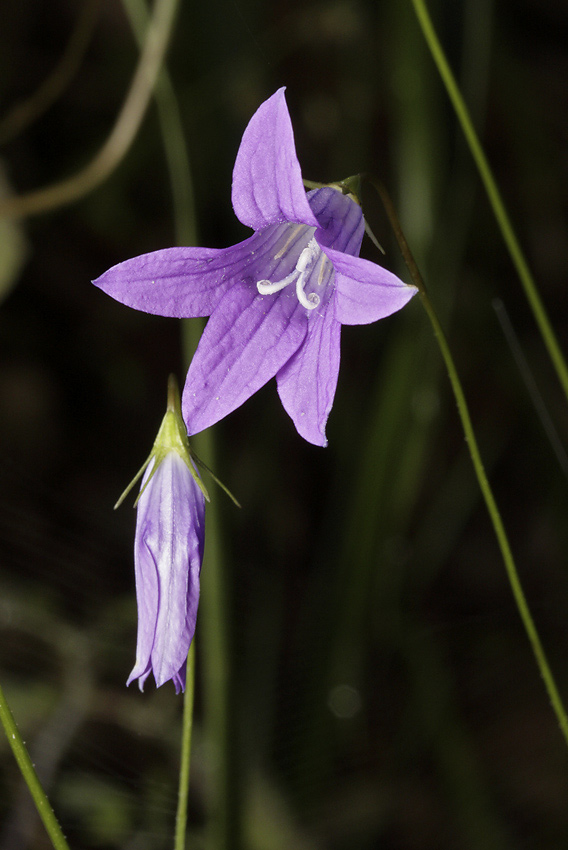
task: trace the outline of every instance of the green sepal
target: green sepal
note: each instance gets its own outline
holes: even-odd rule
[[[152,452],[141,468],[123,492],[119,498],[114,506],[115,511],[122,503],[130,492],[134,486],[142,476],[154,455]],[[139,495],[136,501],[138,501]]]
[[[179,455],[186,464],[199,488],[207,501],[211,501],[208,492],[195,467],[192,452],[189,444],[186,427],[182,416],[179,390],[175,376],[170,375],[168,381],[168,396],[167,411],[162,421],[150,455],[136,475],[122,494],[114,507],[118,508],[137,482],[143,475],[150,462],[154,459],[155,461],[151,474],[138,495],[133,507],[135,507],[159,466],[169,452],[174,451]]]
[[[303,179],[304,186],[308,189],[313,189],[329,187],[335,189],[348,196],[360,206],[360,200],[361,176],[357,174],[339,181],[335,181],[328,183],[322,183]]]
[[[216,476],[208,466],[194,453],[193,453],[192,457],[196,464],[202,468],[206,470],[216,484],[222,489],[238,508],[242,507],[238,500],[232,493],[226,485],[219,479]]]

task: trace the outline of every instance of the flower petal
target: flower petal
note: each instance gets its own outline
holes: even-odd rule
[[[226,249],[179,247],[160,250],[133,258],[114,266],[92,282],[109,295],[127,306],[149,313],[179,318],[188,317],[208,316],[240,270],[244,258],[250,255],[251,247],[248,239]]]
[[[230,294],[223,299],[210,318],[189,368],[182,401],[183,414],[190,436],[210,426],[238,407],[273,377],[283,365],[297,350],[305,338],[308,321],[305,310],[300,306],[293,289],[274,295],[259,296],[252,280],[232,287]]]
[[[190,644],[194,636],[199,598],[199,578],[203,554],[205,500],[185,462],[176,452],[172,450],[161,463],[163,483],[160,501],[160,518],[154,543],[159,580],[160,599],[154,644],[152,652],[152,669],[158,687],[170,679],[175,678],[186,662]]]
[[[323,314],[309,317],[308,332],[306,340],[296,353],[277,374],[278,393],[285,409],[291,417],[300,436],[315,445],[327,446],[325,427],[334,399],[338,377],[340,358],[340,335],[341,325],[335,318],[331,303]]]
[[[393,274],[382,267],[366,260],[341,253],[333,249],[326,248],[325,252],[333,263],[336,275],[335,304],[335,317],[343,324],[351,325],[372,323],[401,309],[417,292],[416,287],[406,284]]]
[[[315,235],[318,242],[323,248],[331,247],[338,251],[358,256],[364,232],[364,220],[361,208],[358,204],[346,195],[339,191],[330,187],[325,187],[308,192],[308,198],[309,204],[318,222],[318,228]]]
[[[174,451],[170,451],[161,462],[145,488],[155,461],[150,464],[143,478],[142,491],[138,504],[135,549],[136,588],[138,608],[138,636],[136,662],[127,684],[139,677],[141,690],[150,670],[154,671],[157,687],[172,678],[177,690],[183,686],[183,668],[194,633],[199,595],[199,576],[203,554],[204,532],[204,498],[184,460]]]
[[[134,679],[139,678],[140,690],[143,690],[143,685],[151,670],[151,654],[154,641],[158,610],[159,595],[158,574],[153,556],[143,540],[150,495],[147,488],[138,501],[135,542],[135,576],[138,617],[136,659],[134,667],[127,681],[128,686]],[[152,460],[147,469],[142,479],[141,490],[143,489],[156,461]]]
[[[316,221],[307,201],[306,194],[296,153],[292,126],[284,94],[285,89],[281,88],[260,106],[245,129],[236,159],[233,174],[232,201],[235,213],[242,223],[256,230],[271,224],[287,221],[316,226]]]

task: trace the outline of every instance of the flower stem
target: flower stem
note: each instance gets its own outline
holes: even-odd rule
[[[427,294],[424,282],[407,242],[390,198],[384,187],[376,180],[369,178],[377,190],[388,216],[413,282],[418,288],[423,305],[430,320],[444,360],[458,409],[475,472],[499,545],[514,599],[561,730],[568,746],[568,717],[527,602],[520,580],[512,552],[501,516],[485,471],[464,393],[448,343],[433,306]]]
[[[52,808],[40,782],[25,745],[22,739],[1,687],[0,688],[0,718],[13,753],[26,783],[55,850],[69,850],[69,846],[62,832]]]
[[[238,721],[234,692],[229,618],[230,582],[223,553],[221,524],[217,502],[213,500],[208,506],[207,513],[205,552],[201,580],[199,626],[203,696],[204,734],[209,746],[210,785],[208,791],[208,826],[205,843],[208,850],[238,850],[241,846],[241,816],[239,770],[237,755]],[[202,320],[188,319],[182,322],[185,360],[189,363],[197,345],[202,328]],[[212,431],[209,429],[191,438],[191,443],[200,455],[207,457],[210,465],[214,465],[215,444]]]
[[[194,192],[187,144],[185,140],[179,103],[167,68],[164,63],[157,78],[154,93],[160,125],[165,157],[169,173],[176,234],[176,245],[198,245],[195,215]],[[122,0],[124,6],[140,49],[142,50],[150,18],[146,0]]]
[[[60,60],[55,68],[31,96],[17,103],[0,121],[0,144],[3,145],[12,140],[46,112],[58,99],[75,76],[89,44],[97,19],[100,7],[100,0],[88,0],[82,6],[77,22]]]
[[[547,349],[565,394],[568,400],[568,366],[538,292],[537,287],[514,230],[489,164],[454,76],[448,63],[425,4],[423,0],[411,0],[425,38],[460,123],[468,145],[477,167],[499,227]]]
[[[195,639],[190,646],[187,660],[186,673],[186,680],[182,726],[182,738],[180,758],[180,770],[174,846],[174,850],[184,850],[187,819],[187,809],[190,774],[191,742],[193,722],[194,690],[195,678]]]
[[[156,0],[153,17],[149,25],[143,49],[129,90],[115,124],[103,146],[87,166],[73,176],[57,183],[21,196],[10,197],[0,201],[0,217],[18,218],[41,213],[64,206],[84,196],[101,184],[112,172],[123,158],[133,141],[147,109],[168,46],[179,0]]]

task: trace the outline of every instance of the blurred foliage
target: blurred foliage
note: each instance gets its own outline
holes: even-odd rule
[[[371,850],[494,850],[567,847],[568,760],[518,616],[474,477],[436,345],[417,298],[405,311],[374,326],[344,329],[339,387],[328,427],[330,447],[323,451],[301,442],[279,404],[273,382],[215,429],[215,470],[241,500],[241,512],[218,494],[229,596],[232,742],[240,815],[232,846],[254,850]],[[132,559],[133,513],[111,507],[147,455],[164,410],[167,374],[184,371],[179,322],[133,312],[97,292],[89,281],[119,260],[177,242],[161,126],[152,108],[129,155],[106,183],[78,204],[0,231],[0,678],[72,847],[136,850],[170,847],[175,809],[181,702],[171,686],[142,693],[123,686],[134,659],[136,620]],[[567,409],[409,4],[393,0],[215,0],[183,3],[167,62],[192,163],[199,243],[220,248],[246,236],[230,207],[231,172],[241,133],[258,104],[285,84],[304,177],[326,181],[369,170],[386,182],[449,335],[491,477],[536,621],[562,692],[568,695],[567,483],[491,304],[500,298],[562,441],[567,441]],[[567,336],[566,261],[568,9],[560,1],[437,0],[432,11],[562,342]],[[138,52],[125,12],[119,0],[104,0],[80,64],[50,107],[3,145],[1,165],[12,190],[22,193],[78,171],[104,142],[127,90]],[[22,0],[0,6],[0,118],[37,90],[56,67],[77,22],[80,5],[66,0]],[[0,741],[0,846],[6,850],[48,846],[5,742]],[[213,742],[207,738],[199,669],[188,848],[205,847]],[[363,254],[405,275],[377,199],[364,194],[366,214],[387,254],[383,261],[367,242]]]

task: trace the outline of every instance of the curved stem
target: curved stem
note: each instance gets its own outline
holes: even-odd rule
[[[193,183],[189,158],[188,147],[185,139],[179,103],[166,67],[161,69],[156,82],[154,92],[166,160],[169,173],[176,233],[176,245],[198,245]],[[123,0],[123,5],[128,16],[140,49],[143,48],[149,17],[146,0]]]
[[[68,844],[40,782],[28,752],[20,734],[1,687],[0,688],[0,718],[12,751],[44,825],[55,850],[69,850]]]
[[[394,231],[405,262],[410,272],[413,283],[417,286],[425,309],[431,323],[443,357],[456,401],[465,436],[476,475],[498,542],[516,605],[531,646],[562,733],[568,746],[568,717],[549,664],[522,587],[512,552],[501,516],[485,471],[464,393],[448,343],[433,306],[428,296],[423,279],[405,238],[399,221],[390,198],[384,187],[376,180],[369,178],[378,192]]]
[[[0,202],[0,216],[18,218],[48,211],[68,204],[87,194],[105,180],[116,167],[129,148],[138,130],[147,108],[168,45],[179,0],[156,0],[155,11],[149,27],[141,56],[128,93],[113,129],[100,151],[88,165],[76,175],[53,185],[19,197],[8,198]]]
[[[182,740],[180,758],[180,774],[178,792],[178,802],[175,831],[174,850],[184,850],[187,819],[187,810],[190,774],[191,739],[192,735],[195,675],[195,638],[191,643],[187,660],[186,673],[186,683],[184,697],[184,705],[182,725]]]
[[[89,43],[99,12],[100,0],[86,0],[83,6],[76,25],[60,61],[54,70],[31,96],[15,105],[0,121],[0,145],[10,141],[46,112],[64,91],[74,76],[79,67]]]
[[[549,354],[565,394],[568,400],[568,366],[538,292],[537,287],[514,230],[487,159],[475,130],[469,113],[435,31],[433,24],[423,0],[412,0],[413,5],[425,38],[461,125],[465,137],[479,172],[504,240]]]

